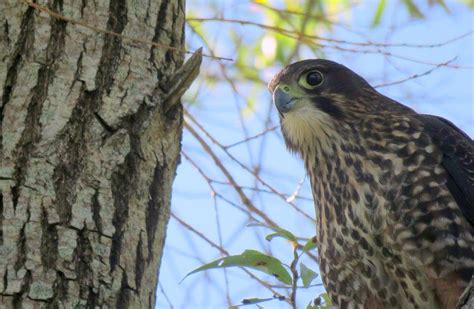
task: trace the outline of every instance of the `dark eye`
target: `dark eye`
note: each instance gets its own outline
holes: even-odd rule
[[[322,77],[320,73],[316,71],[311,71],[313,72],[309,72],[306,76],[306,80],[307,84],[311,86],[315,86],[319,85],[322,81]]]
[[[301,76],[298,82],[302,87],[309,89],[313,89],[322,84],[323,80],[323,76],[322,75],[319,71],[313,70],[301,75]]]

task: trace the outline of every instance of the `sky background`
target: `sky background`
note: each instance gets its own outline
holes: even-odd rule
[[[321,50],[325,58],[342,63],[364,77],[373,85],[395,82],[432,69],[438,64],[453,60],[450,67],[440,67],[425,76],[378,89],[382,93],[423,113],[438,115],[448,119],[474,137],[474,36],[474,14],[458,1],[446,1],[451,13],[447,13],[439,6],[422,6],[426,19],[413,20],[398,2],[389,0],[380,25],[375,28],[370,27],[378,1],[359,1],[352,10],[344,10],[333,17],[345,26],[334,26],[331,32],[315,28],[317,34],[344,41],[398,43],[425,45],[445,42],[470,32],[462,39],[437,47],[391,47],[383,50],[391,55],[343,51],[333,48],[325,48]],[[172,214],[181,220],[170,218],[160,274],[155,308],[205,308],[226,308],[230,304],[239,304],[242,299],[253,297],[272,297],[271,293],[238,268],[229,269],[226,274],[221,270],[212,270],[195,274],[180,282],[188,272],[205,263],[221,257],[220,253],[191,230],[197,231],[232,254],[238,254],[247,249],[255,249],[271,253],[283,261],[291,261],[291,246],[280,238],[268,243],[263,237],[270,232],[263,228],[247,227],[249,215],[241,210],[242,204],[232,187],[224,184],[214,183],[217,192],[229,201],[213,197],[207,182],[188,159],[183,158],[178,169],[173,191]],[[278,63],[263,66],[259,69],[261,82],[252,86],[235,80],[240,96],[222,77],[221,64],[232,74],[233,62],[204,59],[201,69],[201,76],[184,98],[183,103],[187,109],[209,133],[223,145],[230,145],[262,132],[266,127],[279,124],[277,114],[271,104],[271,98],[263,86],[283,67]],[[300,158],[288,153],[278,129],[253,140],[226,149],[247,166],[260,165],[260,178],[287,197],[300,187],[299,197],[292,203],[311,218],[315,216],[308,183]],[[280,196],[255,190],[255,177],[246,171],[220,149],[206,139],[239,184],[253,189],[244,189],[254,204],[280,225],[298,236],[309,238],[315,234],[314,221],[299,213]],[[236,49],[231,36],[242,35],[241,47],[251,46],[266,32],[260,28],[235,24],[205,23],[203,29],[210,43],[210,48],[216,55],[235,58]],[[188,0],[186,15],[196,17],[222,17],[266,23],[261,8],[247,1],[198,1]],[[183,151],[210,179],[226,181],[213,161],[186,129],[183,138]],[[302,307],[324,290],[320,285],[306,290],[300,289],[297,296],[299,306]],[[186,36],[189,49],[193,50],[205,44],[188,27]],[[285,303],[274,301],[264,304],[265,308],[289,308]],[[314,53],[304,49],[298,59],[315,58]],[[250,67],[262,66],[248,56],[246,65]],[[317,270],[317,265],[309,259],[302,258],[304,263]],[[262,279],[275,283],[269,276],[254,271]],[[249,107],[245,96],[253,97],[253,105]],[[282,1],[269,1],[273,6],[281,7]],[[270,123],[266,120],[269,112],[271,116]],[[261,183],[257,188],[267,190]],[[216,81],[208,82],[213,75]],[[277,289],[284,294],[285,289]]]

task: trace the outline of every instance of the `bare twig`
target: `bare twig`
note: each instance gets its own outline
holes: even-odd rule
[[[273,226],[277,226],[277,224],[272,220],[264,213],[256,207],[252,203],[235,180],[234,178],[228,170],[219,159],[214,152],[209,146],[195,130],[186,122],[185,122],[184,126],[193,136],[200,144],[205,152],[209,154],[217,166],[222,172],[232,185],[232,186],[238,194],[243,204],[251,211],[255,213],[261,217],[268,225]]]
[[[272,127],[267,129],[253,136],[249,137],[245,139],[228,145],[222,146],[226,149],[229,149],[233,147],[237,146],[241,144],[246,143],[254,139],[261,137],[269,132],[273,131],[280,127],[281,126],[274,126]]]
[[[162,285],[160,281],[158,285],[158,286],[165,299],[167,304],[168,304],[170,309],[173,309],[174,307],[171,302],[170,299],[167,294],[164,290],[163,286]]]
[[[301,42],[301,38],[314,39],[331,43],[335,43],[347,45],[371,47],[394,47],[417,48],[435,48],[447,45],[472,35],[474,31],[470,31],[462,34],[443,42],[438,43],[426,44],[393,43],[367,42],[358,42],[336,39],[309,34],[303,32],[291,30],[275,26],[255,22],[246,20],[217,17],[199,18],[201,17],[188,17],[186,21],[203,22],[218,22],[235,23],[243,25],[255,26],[267,30],[285,35],[289,35]]]
[[[422,73],[420,73],[414,74],[406,78],[397,81],[384,83],[382,84],[375,85],[374,88],[380,88],[394,85],[399,84],[406,82],[410,80],[416,79],[430,74],[439,68],[448,66],[449,64],[457,59],[457,56],[445,62],[438,64],[432,68]]]
[[[292,243],[293,247],[293,260],[290,266],[290,268],[292,275],[292,287],[290,295],[290,302],[292,306],[293,309],[297,309],[296,301],[297,287],[297,282],[299,278],[299,274],[297,269],[298,259],[299,261],[298,248],[296,241],[295,243]]]
[[[233,155],[206,130],[196,119],[185,110],[185,114],[210,140],[225,152],[227,156],[228,156],[241,167],[245,170],[251,174],[264,186],[277,196],[284,200],[288,204],[294,209],[305,217],[312,222],[315,222],[315,219],[300,209],[292,202],[288,202],[285,195],[278,191],[265,181],[257,174],[246,166],[246,165],[241,162]],[[187,128],[191,127],[185,123],[185,127]],[[205,140],[201,141],[205,144]],[[207,145],[206,146],[210,149]]]

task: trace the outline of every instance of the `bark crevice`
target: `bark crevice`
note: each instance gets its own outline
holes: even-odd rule
[[[142,233],[140,233],[139,240],[137,244],[136,251],[135,273],[135,285],[137,290],[139,291],[141,287],[141,284],[144,271],[145,267],[145,260],[143,254],[143,244]]]
[[[51,23],[51,32],[46,51],[46,62],[40,68],[38,72],[38,77],[37,84],[32,90],[32,97],[28,105],[24,129],[16,149],[16,155],[17,159],[15,163],[15,170],[13,175],[14,181],[14,185],[12,189],[13,208],[16,209],[21,188],[24,184],[29,159],[35,152],[36,143],[41,139],[41,126],[40,119],[44,102],[48,95],[48,90],[51,83],[55,76],[57,66],[55,65],[64,50],[66,22],[52,18]]]
[[[146,210],[146,230],[147,234],[148,254],[148,262],[150,262],[153,256],[153,248],[155,239],[156,231],[158,225],[160,208],[162,204],[162,200],[164,184],[163,173],[164,175],[164,167],[160,165],[158,161],[157,162],[154,171],[153,178],[148,190],[150,198]]]
[[[131,291],[129,287],[128,286],[127,275],[125,271],[124,270],[122,277],[121,286],[119,294],[117,300],[116,308],[128,308],[130,303]]]
[[[91,264],[93,260],[93,252],[90,241],[89,236],[89,232],[84,228],[77,233],[77,244],[76,249],[74,253],[75,259],[75,268],[77,275],[77,280],[79,284],[79,292],[80,298],[86,300],[91,297],[89,294],[92,288],[94,288],[94,281],[93,283],[94,273]]]
[[[27,296],[32,280],[32,275],[30,270],[28,270],[24,275],[20,291],[19,292],[14,294],[13,297],[12,304],[14,309],[21,309],[22,307],[22,299],[26,294]]]
[[[50,304],[47,308],[60,308],[60,303],[64,301],[68,294],[68,289],[67,280],[63,272],[57,270],[56,275],[56,279],[53,286],[53,295]]]
[[[55,268],[58,254],[58,236],[57,232],[56,225],[48,223],[48,218],[47,213],[44,207],[42,207],[41,225],[42,229],[41,240],[41,245],[40,249],[41,255],[41,259],[42,263],[46,270]]]
[[[26,233],[25,231],[27,223],[30,221],[31,214],[29,209],[27,209],[27,217],[25,222],[23,223],[21,228],[19,232],[19,236],[16,242],[17,250],[17,254],[15,263],[14,267],[15,271],[17,271],[24,267],[26,260],[27,256],[26,237]]]
[[[3,199],[3,194],[4,193],[0,192],[0,246],[3,246],[4,242],[3,235],[3,227],[4,213]]]
[[[166,23],[166,16],[168,9],[169,1],[167,0],[162,0],[159,8],[156,22],[155,31],[152,41],[155,42],[159,42],[162,32],[167,31],[167,30],[164,26]],[[161,70],[157,67],[155,55],[155,46],[152,46],[151,50],[150,51],[150,56],[149,61],[154,65],[157,72],[160,73]],[[157,77],[161,78],[161,75]]]
[[[34,21],[34,8],[29,7],[23,15],[21,22],[20,31],[16,44],[16,46],[10,58],[10,60],[7,66],[7,72],[3,89],[2,101],[0,107],[0,131],[4,115],[4,109],[10,100],[13,88],[16,83],[18,72],[21,66],[23,58],[31,49],[34,39],[34,27],[33,29]],[[0,134],[0,155],[4,155],[1,152],[3,146],[2,140],[3,134]],[[7,21],[5,24],[8,25]]]
[[[132,194],[135,190],[136,179],[140,163],[143,157],[142,153],[140,137],[141,125],[143,123],[142,110],[147,109],[146,105],[141,105],[138,112],[127,119],[128,127],[128,133],[130,137],[130,151],[125,158],[125,162],[118,166],[112,176],[111,181],[115,210],[112,221],[115,231],[112,237],[112,244],[110,257],[111,271],[115,270],[116,266],[120,265],[120,257],[122,249],[122,239],[124,226],[128,219],[129,211],[129,202]],[[123,181],[125,178],[129,180],[127,183]]]
[[[91,203],[92,205],[92,215],[95,226],[99,234],[102,235],[103,228],[102,227],[102,220],[100,216],[101,206],[99,199],[99,193],[98,189],[95,189],[94,194],[93,194]]]
[[[109,35],[105,35],[101,58],[99,64],[95,81],[97,88],[91,91],[87,90],[85,84],[82,85],[81,94],[76,105],[73,109],[72,114],[63,131],[63,142],[59,148],[60,157],[59,162],[55,170],[55,179],[56,195],[59,202],[57,210],[63,223],[69,222],[71,217],[71,208],[75,200],[76,184],[84,168],[84,163],[83,159],[87,153],[87,146],[88,131],[92,120],[102,105],[102,95],[109,93],[113,83],[113,77],[117,69],[120,53],[122,41],[120,37]],[[127,22],[127,14],[126,1],[122,0],[110,1],[109,17],[106,29],[120,34],[123,30]],[[82,56],[80,59],[82,63]]]

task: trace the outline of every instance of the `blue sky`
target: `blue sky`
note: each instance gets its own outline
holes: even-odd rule
[[[380,92],[415,109],[419,112],[442,116],[452,121],[470,135],[474,137],[474,38],[472,34],[444,46],[428,48],[394,47],[389,48],[391,56],[369,53],[345,52],[333,49],[323,49],[326,58],[343,63],[364,77],[373,85],[402,80],[415,74],[421,74],[433,68],[433,64],[442,63],[454,59],[450,67],[440,67],[427,75],[395,85],[379,88]],[[157,292],[157,308],[169,308],[161,287],[174,308],[224,308],[228,306],[227,294],[232,304],[237,304],[245,297],[272,297],[271,293],[262,287],[241,270],[233,268],[227,272],[227,284],[223,270],[213,270],[196,274],[179,283],[188,272],[204,263],[221,257],[220,253],[176,220],[170,219],[160,275],[160,287]],[[248,216],[238,208],[243,205],[230,186],[216,184],[217,191],[236,206],[219,199],[215,203],[207,182],[184,157],[178,169],[173,191],[172,212],[201,233],[234,255],[250,248],[270,252],[287,261],[291,255],[290,245],[278,239],[268,243],[263,238],[268,230],[246,227]],[[324,36],[346,41],[363,41],[401,43],[423,45],[444,42],[474,30],[474,14],[458,2],[446,1],[450,9],[449,15],[439,7],[422,7],[427,19],[413,21],[396,1],[390,1],[379,28],[371,29],[370,24],[377,1],[365,1],[355,6],[354,10],[341,20],[350,28],[336,27]],[[182,102],[202,126],[224,145],[229,145],[260,132],[265,128],[264,121],[271,106],[270,94],[263,88],[241,87],[242,92],[257,98],[254,110],[239,118],[239,109],[245,104],[226,83],[205,84],[201,77]],[[307,180],[300,160],[287,152],[278,129],[262,137],[228,149],[230,153],[249,166],[261,162],[261,179],[288,196],[292,194],[303,179],[300,197],[293,204],[313,218],[314,210]],[[255,204],[283,227],[302,237],[310,237],[315,234],[314,223],[297,212],[280,197],[248,189],[246,192]],[[263,21],[261,16],[248,1],[215,1],[213,9],[206,9],[210,1],[187,1],[187,10],[196,16],[207,17],[216,16],[216,10],[227,18]],[[229,31],[233,30],[245,34],[249,43],[263,33],[261,29],[238,25],[213,23],[206,28],[214,50],[218,55],[231,56],[236,53],[229,41]],[[221,172],[192,136],[186,130],[183,139],[183,150],[211,179],[224,180]],[[217,147],[212,147],[239,184],[251,187],[255,184],[254,177],[244,170]],[[299,306],[304,306],[322,291],[322,286],[298,291]],[[205,59],[201,69],[202,76],[220,73],[217,60]],[[262,70],[261,77],[265,83],[281,66],[271,66]],[[195,35],[187,34],[189,48],[194,49],[202,45]],[[276,301],[266,304],[266,308],[287,308],[284,304]],[[277,115],[273,109],[271,121],[277,125]],[[304,261],[307,265],[318,269],[309,259]],[[301,58],[313,58],[312,54],[305,52]],[[225,62],[225,67],[231,67],[232,63]],[[268,277],[255,272],[264,280]],[[196,104],[188,105],[195,98]]]

